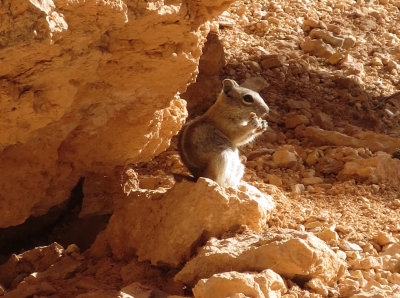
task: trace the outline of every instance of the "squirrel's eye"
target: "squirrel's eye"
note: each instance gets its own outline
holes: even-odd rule
[[[250,95],[244,95],[243,98],[244,103],[253,103],[254,101],[253,97]]]

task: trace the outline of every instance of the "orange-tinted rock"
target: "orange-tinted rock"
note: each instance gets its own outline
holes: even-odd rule
[[[372,151],[382,151],[390,153],[394,153],[396,149],[400,147],[400,139],[368,131],[358,133],[353,136],[349,136],[345,134],[335,131],[331,131],[325,130],[315,127],[306,127],[302,133],[303,136],[308,138],[318,144],[325,145],[346,146],[358,148],[359,147],[363,147],[368,148]]]
[[[268,269],[258,273],[240,273],[235,271],[215,274],[209,278],[200,280],[193,289],[194,297],[197,298],[207,298],[211,297],[215,298],[238,297],[236,295],[242,294],[245,297],[281,297],[287,290],[286,286],[282,278],[272,270]]]
[[[272,68],[281,67],[283,64],[285,60],[285,59],[283,56],[279,55],[267,55],[263,57],[261,61],[261,65],[263,69],[268,69]]]
[[[358,178],[367,180],[373,183],[386,183],[390,184],[394,186],[398,186],[400,181],[400,160],[391,158],[391,156],[385,153],[380,153],[379,155],[366,159],[360,159],[352,161],[345,163],[343,170],[340,172],[338,177],[342,179],[347,179],[350,177]]]
[[[149,2],[143,1],[130,2],[121,0],[101,1],[44,1],[6,0],[0,11],[2,18],[0,45],[0,98],[0,145],[0,228],[21,224],[30,216],[42,215],[52,207],[68,199],[71,190],[87,172],[111,174],[116,166],[148,160],[166,149],[186,118],[185,103],[177,95],[184,92],[188,84],[193,82],[198,71],[198,61],[210,26],[206,22],[226,8],[231,1],[214,1],[204,0],[194,3],[167,5],[162,1]]]
[[[307,37],[304,42],[304,43],[301,44],[301,47],[304,52],[309,53],[318,57],[328,58],[334,54],[335,52],[331,46],[325,43],[321,40],[317,40]]]
[[[60,260],[63,255],[64,251],[63,247],[56,243],[43,247],[38,247],[18,255],[13,254],[8,261],[0,266],[0,284],[9,288],[13,288],[24,278],[32,273],[45,271],[47,269],[52,265]]]
[[[223,188],[210,179],[200,178],[196,183],[185,181],[177,184],[165,193],[137,192],[130,195],[116,208],[105,232],[107,240],[114,254],[120,258],[128,256],[134,251],[140,260],[149,260],[153,264],[168,264],[172,266],[177,266],[184,261],[188,260],[193,250],[201,237],[217,236],[243,225],[254,231],[261,231],[266,225],[274,208],[274,203],[271,196],[263,194],[250,185],[241,185],[239,189]]]
[[[304,232],[299,232],[292,230],[283,230],[279,232],[275,231],[267,231],[263,235],[251,234],[243,234],[230,238],[220,240],[213,238],[207,242],[207,244],[199,250],[197,256],[190,260],[184,267],[175,277],[176,280],[181,281],[187,284],[194,284],[200,279],[209,277],[216,273],[231,271],[232,270],[241,272],[252,271],[260,271],[271,268],[278,274],[290,279],[295,278],[307,280],[314,278],[318,278],[328,284],[330,284],[337,280],[344,272],[344,264],[332,250],[321,240],[312,234]]]
[[[298,160],[298,156],[293,146],[291,145],[283,145],[275,151],[273,155],[272,154],[273,162],[279,167],[290,168],[295,166],[297,164]]]
[[[309,120],[306,116],[302,115],[295,115],[288,117],[285,122],[286,129],[287,128],[294,128],[298,126],[299,125],[303,124],[307,125],[310,121]]]

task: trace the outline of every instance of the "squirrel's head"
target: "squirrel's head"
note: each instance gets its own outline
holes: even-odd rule
[[[231,79],[224,79],[223,82],[223,86],[221,94],[224,100],[230,105],[240,107],[244,110],[256,113],[258,117],[263,117],[269,113],[269,108],[262,98],[259,93],[244,87],[240,87],[237,82]]]

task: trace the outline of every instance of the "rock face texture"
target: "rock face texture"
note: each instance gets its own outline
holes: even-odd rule
[[[228,231],[232,231],[243,225],[254,231],[260,231],[265,227],[275,206],[271,196],[263,194],[250,185],[242,185],[242,190],[226,189],[222,188],[212,180],[204,178],[200,178],[197,183],[187,181],[179,183],[163,194],[136,193],[136,196],[131,195],[115,210],[107,228],[105,232],[107,240],[114,254],[120,258],[128,257],[134,250],[140,261],[150,260],[152,264],[168,264],[175,267],[184,261],[188,260],[196,247],[203,241],[212,236],[218,236]]]
[[[0,159],[0,227],[6,227],[20,224],[31,215],[37,216],[46,213],[49,208],[67,199],[73,186],[90,171],[108,175],[116,165],[148,160],[168,147],[171,138],[180,128],[186,116],[185,103],[178,96],[195,77],[202,47],[209,29],[206,21],[227,7],[230,1],[176,1],[167,5],[162,1],[145,1],[113,0],[109,1],[81,0],[5,0],[0,8],[1,19],[0,36]]]

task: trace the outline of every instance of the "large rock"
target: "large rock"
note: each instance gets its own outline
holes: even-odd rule
[[[241,294],[246,296],[244,297],[257,297],[261,298],[276,297],[281,297],[287,290],[286,286],[282,278],[272,270],[268,269],[258,273],[240,273],[235,271],[223,273],[215,274],[209,278],[200,280],[193,289],[194,298],[219,298],[234,297],[235,294]]]
[[[262,235],[247,233],[230,238],[219,240],[215,238],[208,241],[206,245],[201,248],[196,256],[188,262],[179,273],[175,276],[175,280],[184,282],[189,285],[194,285],[199,280],[203,278],[207,278],[217,273],[232,271],[244,272],[249,271],[261,271],[267,269],[271,269],[278,274],[290,279],[295,278],[305,281],[317,278],[330,284],[337,280],[343,274],[345,269],[343,261],[320,239],[310,233],[291,230],[270,231]]]
[[[302,136],[310,139],[314,142],[319,145],[326,145],[345,146],[358,148],[361,147],[369,148],[373,152],[379,151],[383,151],[391,154],[396,151],[397,148],[400,148],[400,138],[396,138],[372,132],[359,132],[353,136],[349,136],[345,134],[336,131],[332,131],[324,130],[320,128],[316,127],[307,127],[299,133],[301,137]]]
[[[114,254],[120,258],[126,257],[135,252],[140,261],[149,259],[152,264],[168,264],[172,266],[177,266],[188,259],[199,244],[210,236],[218,236],[225,232],[235,229],[243,225],[254,231],[261,231],[266,225],[274,206],[271,196],[263,194],[250,185],[241,185],[239,189],[223,188],[210,179],[200,178],[196,183],[185,181],[177,184],[165,193],[151,194],[144,192],[136,192],[126,198],[120,206],[116,208],[105,232],[106,238]]]
[[[390,184],[394,186],[398,186],[400,182],[400,160],[394,159],[388,154],[381,152],[376,156],[365,159],[359,159],[351,161],[346,162],[343,169],[339,173],[338,178],[345,180],[351,178],[356,178],[369,181],[373,183],[383,183]]]
[[[208,20],[226,8],[231,1],[220,0],[178,1],[166,6],[165,1],[96,0],[4,0],[0,8],[1,21],[0,30],[0,99],[0,214],[0,228],[21,224],[30,216],[38,216],[45,213],[52,207],[68,199],[71,190],[87,172],[110,175],[116,165],[147,160],[166,149],[172,136],[177,133],[187,116],[184,101],[178,97],[196,77],[199,57],[209,28]]]

